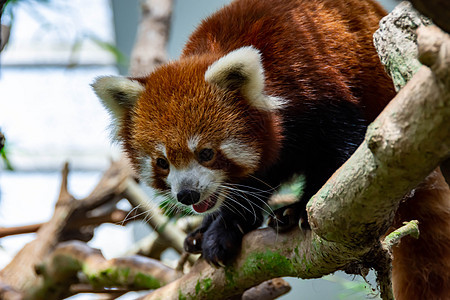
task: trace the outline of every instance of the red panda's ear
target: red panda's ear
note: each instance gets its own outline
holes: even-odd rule
[[[132,109],[140,95],[145,90],[143,81],[135,78],[131,78],[116,76],[106,76],[102,77],[98,77],[91,85],[102,103],[111,115],[113,119],[113,126],[114,130],[118,130],[122,117],[131,109]]]
[[[282,105],[282,101],[278,98],[267,96],[264,92],[264,71],[260,52],[252,46],[246,46],[233,51],[224,56],[211,65],[205,73],[205,81],[212,83],[229,90],[239,90],[244,97],[248,100],[250,105],[262,110],[272,110],[278,108]]]

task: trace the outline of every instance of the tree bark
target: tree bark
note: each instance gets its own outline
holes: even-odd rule
[[[139,256],[135,256],[106,260],[103,256],[100,250],[94,249],[79,241],[72,241],[59,244],[49,257],[47,257],[44,263],[38,265],[36,269],[43,279],[43,283],[26,292],[29,299],[56,300],[72,295],[70,288],[71,285],[79,282],[77,273],[82,272],[88,283],[94,287],[124,287],[129,290],[150,289],[155,289],[172,281],[180,275],[177,272],[156,260]]]
[[[131,55],[130,66],[130,74],[133,76],[141,76],[148,75],[154,68],[167,60],[167,53],[166,48],[169,35],[170,22],[173,4],[173,0],[141,0],[141,19],[138,30],[137,39]]]

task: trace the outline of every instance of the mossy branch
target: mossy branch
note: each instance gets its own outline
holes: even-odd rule
[[[398,244],[402,238],[409,235],[416,239],[420,238],[419,237],[419,223],[416,219],[411,221],[403,223],[405,224],[405,225],[395,230],[386,236],[382,242],[382,245],[384,249],[389,251],[393,248],[392,247]]]
[[[104,258],[100,250],[95,249],[88,247],[85,243],[77,241],[73,241],[60,244],[46,260],[44,263],[36,267],[36,272],[41,275],[41,284],[27,294],[30,299],[61,299],[70,295],[70,286],[75,283],[79,283],[79,271],[83,274],[82,278],[93,287],[125,287],[129,290],[154,289],[164,285],[179,277],[179,273],[156,260],[149,258],[137,256],[107,260]]]

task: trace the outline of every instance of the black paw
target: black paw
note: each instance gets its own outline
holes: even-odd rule
[[[232,262],[240,250],[242,241],[243,234],[236,225],[236,228],[225,228],[221,226],[213,226],[204,233],[202,247],[203,258],[210,264],[216,267],[223,267]]]
[[[201,228],[194,231],[187,235],[184,242],[184,250],[189,253],[196,254],[198,254],[202,252],[202,245],[204,232],[203,232],[202,228]]]
[[[289,230],[297,226],[299,226],[304,229],[309,227],[307,221],[307,217],[306,212],[298,203],[295,203],[282,207],[274,211],[274,213],[269,218],[268,226],[269,226],[280,232],[284,232]]]

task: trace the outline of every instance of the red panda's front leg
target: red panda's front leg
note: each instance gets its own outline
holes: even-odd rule
[[[202,222],[202,223],[199,228],[198,228],[194,231],[188,234],[184,242],[184,250],[189,253],[196,254],[201,254],[202,252],[202,245],[204,233],[207,231],[210,225],[214,220],[214,218],[212,214],[205,216],[205,217]]]

